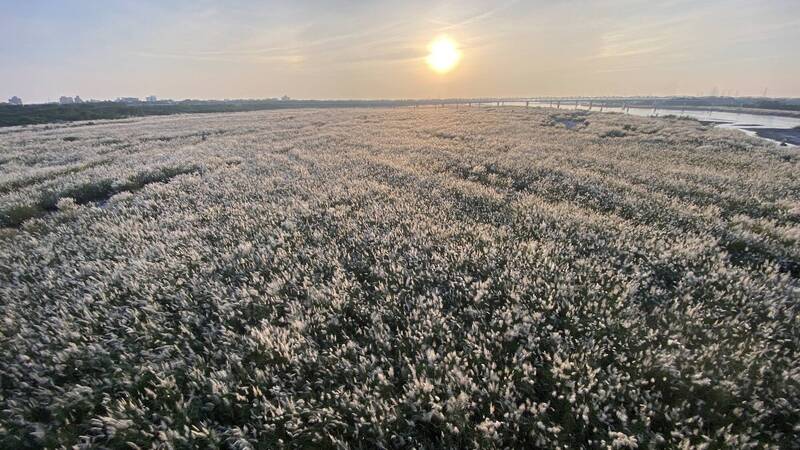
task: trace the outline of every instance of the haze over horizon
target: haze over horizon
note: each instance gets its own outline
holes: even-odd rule
[[[653,3],[643,0],[572,0],[556,3],[540,1],[440,1],[376,2],[301,0],[290,5],[280,2],[182,0],[163,5],[154,0],[109,2],[32,0],[24,3],[0,0],[4,25],[0,30],[0,101],[17,94],[28,104],[55,100],[61,95],[80,95],[83,99],[154,95],[165,98],[265,98],[286,94],[296,98],[340,99],[591,95],[595,96],[728,94],[746,96],[800,96],[800,65],[795,46],[800,40],[800,2],[788,0],[748,1],[741,0],[697,2],[682,0]],[[426,63],[431,42],[446,34],[457,46],[461,57],[444,74],[430,69]]]

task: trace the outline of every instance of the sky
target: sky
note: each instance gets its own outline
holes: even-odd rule
[[[498,0],[494,1],[384,0],[297,0],[293,1],[203,0],[0,0],[0,100],[17,94],[27,103],[45,102],[65,95],[104,99],[126,96],[183,99],[263,98],[288,95],[294,98],[343,99],[521,96],[744,95],[800,97],[800,0]],[[425,63],[430,42],[444,34],[457,44],[462,56],[457,67],[445,74],[433,72]]]

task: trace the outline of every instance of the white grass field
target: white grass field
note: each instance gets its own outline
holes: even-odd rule
[[[0,129],[0,447],[219,448],[797,448],[800,420],[800,153],[728,130],[718,130],[693,121],[505,107],[487,108],[305,110],[150,118],[121,121]]]

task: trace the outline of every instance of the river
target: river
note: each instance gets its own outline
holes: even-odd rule
[[[800,145],[800,118],[775,115],[757,114],[751,114],[744,112],[705,110],[660,109],[636,107],[629,107],[624,109],[620,107],[602,107],[598,104],[594,104],[591,111],[624,113],[644,117],[656,117],[669,115],[694,118],[702,122],[712,124],[721,128],[727,128],[739,130],[749,135],[759,137],[783,145],[795,147]],[[585,103],[579,104],[562,102],[560,109],[569,110],[589,110],[589,105]],[[543,102],[529,102],[527,106],[536,107],[551,107],[551,103]],[[504,102],[503,105],[525,106],[526,102]],[[492,103],[485,106],[496,105],[496,103]]]

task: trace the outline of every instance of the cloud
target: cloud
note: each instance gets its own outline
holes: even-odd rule
[[[402,24],[398,22],[394,22],[358,31],[329,34],[313,31],[314,24],[303,24],[284,30],[277,39],[271,39],[277,45],[269,46],[240,46],[229,48],[211,48],[203,50],[159,51],[137,51],[135,55],[145,57],[182,59],[204,61],[231,61],[248,62],[279,61],[291,63],[301,62],[307,59],[342,52],[346,53],[377,45],[393,35]],[[379,59],[389,60],[409,57],[407,48],[402,54],[398,49],[390,49],[375,53]],[[263,37],[256,35],[249,38],[253,41],[264,41]],[[317,35],[316,39],[306,39],[311,35]],[[342,61],[348,58],[337,58]],[[354,61],[360,58],[349,58]]]
[[[509,0],[499,6],[496,6],[486,10],[473,14],[456,22],[451,22],[440,19],[429,19],[429,22],[439,26],[438,32],[443,32],[453,29],[465,27],[488,19],[507,9],[518,2],[518,0]]]

